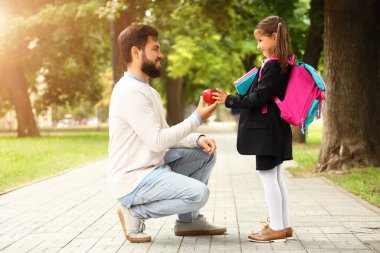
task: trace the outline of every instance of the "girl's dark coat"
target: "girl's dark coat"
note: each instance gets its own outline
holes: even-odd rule
[[[280,75],[280,66],[277,61],[270,61],[265,64],[261,74],[260,82],[257,75],[246,95],[228,95],[225,103],[226,107],[233,108],[237,108],[241,109],[238,131],[237,148],[239,153],[245,155],[258,155],[273,156],[281,160],[288,160],[292,159],[292,135],[290,125],[280,118],[280,112],[277,106],[273,100],[274,97],[278,97],[281,101],[284,98],[291,68],[289,65],[287,72]],[[267,104],[267,113],[262,114],[262,107]]]

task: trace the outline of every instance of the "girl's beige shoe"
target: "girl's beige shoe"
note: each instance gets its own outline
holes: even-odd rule
[[[292,227],[287,227],[289,228],[285,228],[286,233],[286,237],[289,238],[293,237],[293,231]]]
[[[287,227],[289,228],[285,228],[286,236],[286,238],[292,238],[293,236],[293,231],[292,227]],[[265,229],[269,227],[269,219],[267,224],[266,222],[263,227],[263,229]]]
[[[256,233],[253,233],[248,236],[248,240],[250,241],[257,242],[285,242],[286,240],[286,233],[285,229],[279,230],[278,231],[272,230],[269,226],[265,228],[263,228],[260,232]]]

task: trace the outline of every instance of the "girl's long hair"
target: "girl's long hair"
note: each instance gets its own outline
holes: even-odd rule
[[[288,64],[288,60],[291,60],[291,56],[292,52],[291,42],[288,29],[288,25],[286,23],[281,17],[275,16],[269,16],[258,23],[255,29],[254,33],[260,33],[265,36],[271,36],[276,32],[276,43],[275,47],[272,52],[278,59],[281,69],[281,73],[286,72]]]

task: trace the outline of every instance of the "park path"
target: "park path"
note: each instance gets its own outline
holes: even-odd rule
[[[317,252],[380,252],[380,209],[369,204],[331,183],[324,178],[295,178],[286,172],[286,178],[290,201],[291,220],[296,236],[285,243],[260,244],[246,241],[249,231],[260,229],[267,216],[267,210],[260,179],[254,168],[254,157],[240,156],[235,149],[236,133],[224,133],[212,132],[208,134],[216,139],[218,146],[218,158],[209,185],[211,192],[209,200],[201,212],[212,222],[227,226],[228,233],[221,236],[207,236],[175,237],[173,231],[175,216],[148,220],[146,224],[148,233],[152,236],[153,242],[144,244],[133,244],[125,241],[116,213],[118,204],[111,196],[105,176],[106,159],[79,167],[57,176],[21,188],[0,196],[0,253],[49,252],[72,253],[97,252],[108,253],[125,252],[168,252],[216,252]]]

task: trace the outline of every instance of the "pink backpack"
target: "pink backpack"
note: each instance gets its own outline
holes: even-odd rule
[[[284,99],[282,102],[278,97],[273,98],[280,110],[281,116],[282,119],[292,125],[298,126],[303,134],[307,133],[308,126],[313,120],[316,117],[320,118],[323,102],[325,98],[324,92],[326,91],[326,86],[323,80],[319,74],[314,68],[307,64],[302,62],[298,62],[294,63],[294,55],[292,55],[293,60],[288,62],[293,66],[290,75]],[[261,73],[263,68],[266,63],[273,60],[278,60],[274,56],[263,61],[263,64],[259,72],[259,78],[261,78]],[[264,105],[262,109],[262,113],[267,113],[267,105]]]

